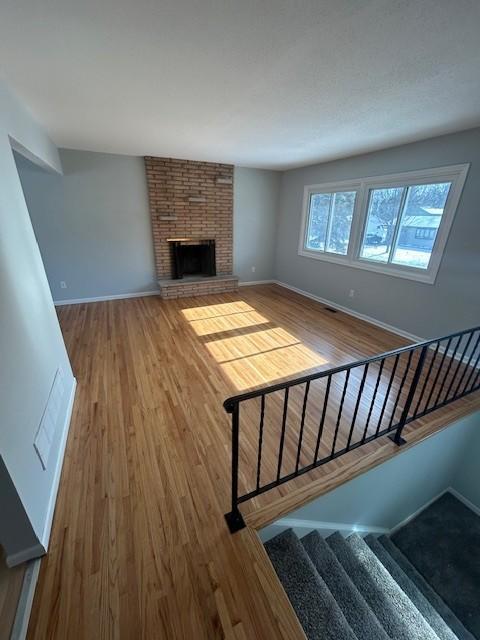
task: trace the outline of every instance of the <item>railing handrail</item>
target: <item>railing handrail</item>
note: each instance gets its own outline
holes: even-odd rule
[[[340,365],[300,377],[290,379],[271,385],[265,385],[243,393],[228,398],[222,403],[227,413],[232,413],[235,406],[240,402],[256,398],[281,390],[306,383],[358,367],[379,361],[388,357],[398,355],[437,343],[465,335],[471,332],[480,331],[480,325],[475,327],[445,335],[441,337],[425,340],[392,350],[380,353],[370,357]]]
[[[231,532],[236,531],[246,526],[238,507],[242,503],[374,440],[387,435],[398,445],[403,444],[402,431],[406,425],[423,416],[480,389],[480,339],[480,325],[436,338],[429,339],[307,375],[256,388],[229,398],[224,403],[225,410],[232,415],[232,509],[225,517]],[[261,397],[257,455],[256,488],[239,495],[239,459],[240,413],[241,402]],[[266,395],[284,390],[276,478],[264,484],[260,482],[261,473],[265,404]],[[299,465],[308,399],[311,381],[327,378],[324,392],[313,460],[308,464]],[[290,388],[305,385],[297,447],[295,470],[282,475],[282,468]],[[322,440],[327,408],[332,400],[330,396],[331,383],[335,376],[344,373],[337,413],[330,454],[318,458],[319,447]],[[345,446],[337,450],[337,438],[341,424],[345,398],[351,377],[350,372],[355,368],[363,370]],[[371,397],[368,401],[369,408],[361,439],[352,438],[369,368],[372,363],[380,363]],[[381,379],[387,369],[384,364],[393,357],[393,362],[374,433],[369,436],[368,431]],[[401,375],[397,367],[404,353],[409,354]],[[393,386],[395,390],[392,397],[391,392],[395,375],[399,375],[399,384]],[[399,420],[395,420],[397,409],[402,413]],[[390,402],[389,416],[384,412]],[[400,401],[405,389],[406,401]],[[428,354],[431,349],[432,355],[428,364]],[[424,373],[423,384],[419,381]],[[418,389],[419,395],[413,404]],[[438,364],[437,357],[440,353],[441,357]],[[418,351],[418,359],[413,357]],[[408,380],[410,371],[413,376]],[[388,424],[384,425],[384,417]]]

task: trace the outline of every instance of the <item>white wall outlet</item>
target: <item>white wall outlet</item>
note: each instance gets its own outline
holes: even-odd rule
[[[355,296],[355,291],[354,289],[350,289],[349,293],[349,297],[352,298]]]
[[[67,288],[67,285],[65,281],[60,281],[60,288],[65,289]]]
[[[254,267],[253,265],[251,268],[252,273],[255,273],[256,269],[255,265]]]

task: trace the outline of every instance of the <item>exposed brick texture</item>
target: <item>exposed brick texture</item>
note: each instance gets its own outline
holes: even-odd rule
[[[215,239],[216,249],[216,267],[217,275],[232,275],[233,264],[233,166],[231,165],[163,158],[145,157],[145,162],[157,273],[159,278],[172,278],[172,270],[170,249],[167,238]]]
[[[168,283],[160,282],[160,294],[162,298],[174,298],[189,297],[236,291],[238,288],[238,278],[233,277],[223,280],[219,280],[206,278],[200,282],[194,281],[186,281],[178,280],[178,284],[170,281]]]

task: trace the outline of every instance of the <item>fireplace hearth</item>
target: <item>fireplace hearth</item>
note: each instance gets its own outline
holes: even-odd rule
[[[215,244],[215,239],[200,239],[177,238],[168,240],[171,248],[172,256],[172,279],[181,279],[185,276],[202,276],[209,277],[216,275]]]

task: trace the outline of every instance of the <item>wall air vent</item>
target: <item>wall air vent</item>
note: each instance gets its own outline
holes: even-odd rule
[[[60,367],[56,372],[40,424],[34,440],[34,447],[42,465],[43,469],[47,469],[51,446],[54,440],[64,396],[65,391],[64,376]]]

